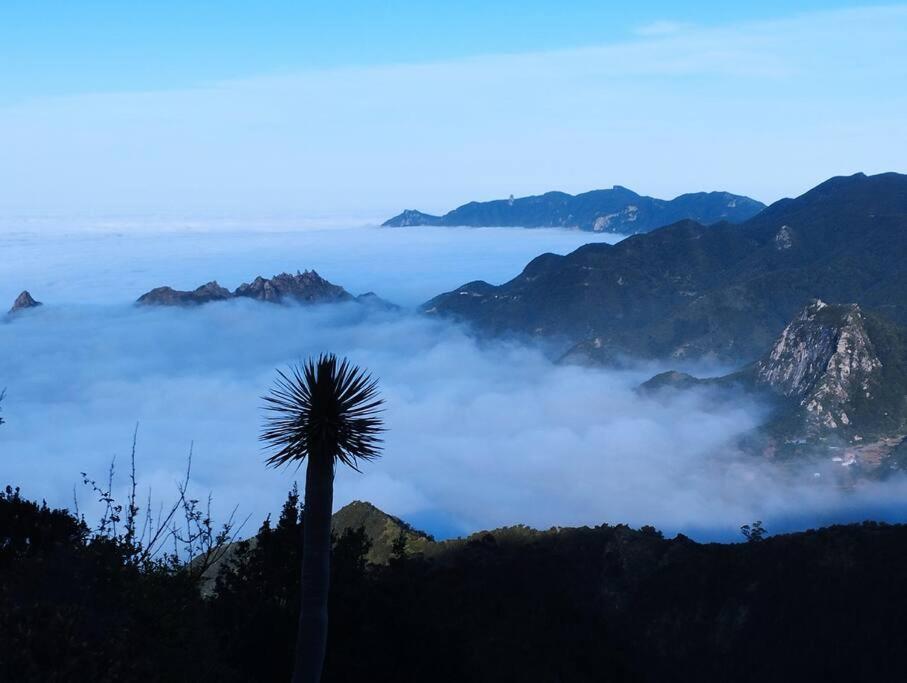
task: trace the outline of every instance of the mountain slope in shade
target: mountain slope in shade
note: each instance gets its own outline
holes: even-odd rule
[[[759,358],[794,315],[810,300],[851,301],[907,324],[907,269],[903,265],[907,251],[907,176],[891,173],[867,177],[863,174],[831,179],[798,198],[781,200],[741,225],[723,224],[709,227],[687,220],[614,244],[588,244],[565,256],[544,254],[531,261],[519,276],[499,287],[477,280],[423,304],[425,313],[462,319],[483,334],[531,337],[546,341],[569,360],[598,363],[614,361],[622,356],[743,359]]]
[[[889,469],[901,469],[900,459],[889,459],[907,436],[907,328],[896,326],[879,316],[864,313],[858,305],[830,305],[817,300],[806,306],[784,329],[764,356],[737,373],[716,379],[700,380],[684,373],[668,372],[656,376],[641,386],[643,392],[656,393],[668,390],[686,390],[696,386],[742,386],[746,391],[759,392],[775,404],[772,416],[756,437],[749,439],[747,445],[770,455],[791,455],[816,451],[816,445],[832,446],[834,450],[822,449],[843,466],[857,465],[864,470],[875,470],[885,463]]]
[[[414,210],[407,210],[384,223],[384,227],[402,227],[424,225],[466,226],[477,227],[503,226],[526,227],[567,227],[590,231],[623,234],[643,233],[685,219],[691,219],[704,224],[713,224],[721,221],[740,222],[754,216],[765,207],[762,203],[747,197],[723,192],[702,192],[682,195],[672,200],[664,200],[640,195],[624,187],[615,186],[611,189],[593,191],[573,196],[560,192],[551,192],[538,196],[483,202],[470,202],[442,216],[434,216]]]

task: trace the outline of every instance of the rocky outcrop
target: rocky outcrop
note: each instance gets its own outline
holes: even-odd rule
[[[15,300],[8,314],[13,314],[22,310],[39,307],[42,303],[35,300],[27,290],[21,293]]]
[[[271,278],[256,277],[253,282],[240,285],[234,292],[233,296],[277,303],[288,301],[303,303],[327,303],[353,300],[353,296],[340,286],[331,283],[320,276],[313,270],[307,271],[294,275],[282,273]]]
[[[903,452],[907,426],[907,329],[895,325],[878,316],[865,313],[857,304],[833,305],[814,299],[783,330],[766,354],[758,361],[733,374],[718,378],[700,379],[673,371],[655,376],[639,387],[641,393],[656,394],[668,389],[683,390],[694,386],[715,387],[735,386],[759,394],[774,404],[774,410],[757,434],[746,438],[745,448],[773,456],[830,453],[832,461],[847,467],[854,465],[881,472],[907,467],[907,458],[890,458],[899,447]]]
[[[176,290],[167,286],[156,288],[143,295],[137,300],[137,304],[142,305],[169,306],[191,306],[229,299],[233,296],[228,290],[220,286],[215,280],[190,291]]]
[[[865,326],[862,312],[857,304],[830,306],[817,299],[805,308],[784,330],[766,357],[757,363],[755,369],[756,382],[798,402],[803,409],[809,433],[815,433],[823,430],[853,427],[852,417],[856,410],[855,402],[872,401],[874,388],[878,383],[882,366]]]
[[[390,311],[399,310],[397,306],[370,292],[355,297],[342,287],[322,278],[314,269],[294,274],[282,273],[269,278],[257,277],[251,282],[242,284],[232,292],[213,281],[191,291],[176,290],[170,287],[158,287],[141,296],[136,303],[145,306],[194,306],[211,302],[242,298],[274,303],[318,304],[326,303],[356,302],[374,309]]]

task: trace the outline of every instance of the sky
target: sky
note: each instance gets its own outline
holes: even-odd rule
[[[560,190],[574,192],[620,184],[655,197],[722,188],[768,202],[802,192],[833,174],[906,170],[907,133],[907,6],[841,2],[679,3],[523,2],[174,2],[138,3],[5,0],[0,6],[0,219],[44,216],[232,217],[250,221],[334,218],[373,222],[409,207],[440,213],[467,201]]]

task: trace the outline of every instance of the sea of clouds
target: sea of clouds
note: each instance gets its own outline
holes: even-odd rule
[[[92,498],[81,484],[81,471],[101,479],[116,456],[123,490],[133,432],[138,423],[137,469],[140,489],[166,501],[183,471],[190,445],[193,449],[193,491],[201,497],[211,491],[221,516],[238,504],[240,517],[250,516],[248,533],[280,504],[299,471],[265,469],[258,437],[263,418],[261,397],[275,380],[275,369],[324,350],[346,355],[376,374],[387,403],[385,457],[356,471],[339,470],[334,503],[364,499],[441,537],[514,523],[536,526],[612,523],[647,524],[705,539],[733,538],[739,525],[762,518],[771,532],[863,518],[902,519],[904,486],[898,481],[844,491],[807,471],[791,473],[737,452],[732,442],[765,419],[765,407],[743,397],[698,391],[655,400],[637,395],[635,386],[672,363],[649,363],[616,371],[556,365],[541,350],[513,343],[477,341],[461,326],[419,315],[415,307],[432,296],[478,277],[497,283],[516,275],[528,259],[547,250],[563,254],[591,239],[617,238],[554,230],[333,227],[292,231],[185,230],[11,231],[1,234],[0,300],[9,301],[26,286],[45,306],[0,323],[0,386],[7,389],[0,432],[0,479],[54,505],[72,505],[74,490],[82,509],[92,511]],[[256,276],[311,267],[355,293],[372,290],[404,307],[396,313],[351,304],[305,307],[231,301],[190,309],[139,309],[131,303],[143,292],[162,283],[188,289],[214,278],[231,288]],[[698,368],[699,372],[724,372],[727,368]]]

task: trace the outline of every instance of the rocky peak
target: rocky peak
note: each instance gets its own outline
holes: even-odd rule
[[[269,279],[258,276],[253,282],[240,285],[235,291],[233,296],[251,298],[263,301],[276,302],[291,300],[299,302],[312,303],[347,301],[353,298],[344,288],[333,284],[323,278],[314,271],[307,270],[301,273],[297,271],[296,275],[282,273]]]
[[[795,400],[806,410],[807,426],[813,430],[832,429],[850,426],[853,403],[871,399],[881,364],[865,326],[862,312],[858,305],[829,305],[817,299],[805,307],[783,331],[768,354],[755,365],[756,383],[769,387],[776,392]]]
[[[305,271],[294,274],[282,273],[271,278],[257,277],[250,283],[241,284],[233,293],[213,281],[191,291],[176,290],[167,286],[155,288],[140,297],[137,302],[140,305],[190,306],[240,297],[275,303],[286,302],[309,303],[331,303],[357,300],[342,287],[335,285],[323,278],[316,271]],[[378,299],[375,295],[364,297],[362,303],[370,302],[375,303]]]
[[[12,314],[25,309],[34,308],[42,305],[42,303],[34,299],[27,290],[21,293],[15,300],[9,313]]]

